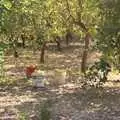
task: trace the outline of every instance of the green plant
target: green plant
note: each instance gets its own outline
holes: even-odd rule
[[[48,99],[47,103],[46,101],[41,108],[41,109],[40,113],[41,111],[40,116],[41,120],[50,120],[51,116],[51,110],[50,112],[51,103]]]
[[[120,1],[118,0],[107,0],[109,1],[105,1],[102,3],[101,1],[101,4],[99,6],[101,12],[100,17],[101,15],[101,21],[98,27],[97,41],[97,45],[98,49],[102,52],[103,56],[111,63],[114,68],[120,71],[120,29],[119,31],[120,25],[120,17],[119,13],[120,9],[120,5],[119,7]]]
[[[5,45],[1,43],[0,44],[0,80],[2,80],[4,76],[4,67],[3,69],[4,63],[4,53]]]
[[[28,120],[28,117],[26,113],[22,112],[21,112],[19,116],[19,120]]]
[[[98,87],[104,84],[107,80],[107,76],[108,74],[111,70],[111,65],[110,67],[109,63],[107,63],[102,57],[99,62],[95,62],[92,66],[88,68],[88,70],[85,75],[84,78],[85,76],[86,84],[90,84],[88,85]]]

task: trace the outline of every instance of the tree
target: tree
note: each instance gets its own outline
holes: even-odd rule
[[[109,1],[104,2],[106,1],[103,2],[103,0],[100,5],[101,11],[101,24],[99,26],[99,33],[101,33],[97,35],[99,35],[97,45],[98,43],[98,49],[99,47],[100,51],[102,51],[104,59],[105,59],[110,62],[113,66],[120,70],[120,65],[119,67],[120,63],[120,17],[119,13],[120,9],[120,5],[119,7],[120,1],[118,0],[113,0]]]
[[[59,1],[53,0],[40,0],[42,1],[36,0],[25,0],[17,1],[11,0],[13,1],[6,0],[9,1],[9,11],[6,16],[4,20],[4,24],[5,23],[3,28],[8,31],[7,34],[9,33],[9,35],[14,37],[13,43],[17,42],[17,40],[21,35],[23,31],[27,28],[28,29],[33,30],[36,37],[37,38],[35,42],[37,42],[39,47],[44,46],[44,42],[49,41],[56,41],[59,51],[60,49],[60,42],[58,38],[59,37],[66,35],[67,40],[66,42],[68,45],[68,38],[70,38],[70,32],[76,31],[74,32],[80,31],[79,33],[83,34],[85,36],[84,41],[85,44],[81,66],[81,70],[85,73],[86,68],[87,58],[89,46],[89,42],[93,36],[93,32],[96,28],[95,27],[97,23],[96,16],[98,16],[99,9],[98,11],[97,4],[98,4],[97,0],[70,0],[72,1],[64,0],[66,1],[60,0]],[[24,40],[22,36],[23,48],[24,46],[25,40]],[[42,49],[40,50],[44,50],[46,49]]]
[[[60,16],[58,20],[57,18],[58,21],[63,21],[58,23],[60,23],[64,26],[66,30],[71,29],[75,29],[79,31],[82,31],[82,35],[83,33],[85,37],[84,40],[85,46],[84,48],[82,60],[81,65],[81,70],[84,74],[86,70],[87,57],[89,49],[89,44],[92,38],[93,33],[94,35],[93,31],[96,30],[96,26],[98,21],[96,18],[96,17],[100,18],[98,17],[99,9],[97,8],[98,4],[98,1],[96,0],[84,0],[86,1],[80,0],[74,0],[69,1],[67,0],[63,1],[61,0],[56,2],[57,6],[56,10],[58,15],[56,16]]]

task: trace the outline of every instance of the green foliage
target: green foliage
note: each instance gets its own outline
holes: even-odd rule
[[[41,109],[40,113],[41,112],[40,116],[41,120],[50,120],[51,118],[51,113],[50,109],[51,105],[52,105],[51,100],[47,100],[47,102],[45,102],[41,108]]]
[[[50,120],[50,113],[48,109],[49,108],[43,107],[41,111],[41,120]]]
[[[101,9],[101,22],[99,26],[99,30],[98,37],[97,45],[100,51],[102,51],[104,58],[108,60],[113,66],[120,70],[120,65],[119,67],[120,63],[120,17],[119,13],[120,9],[120,5],[119,7],[120,1],[118,0],[114,1],[108,1],[101,3],[100,7]]]
[[[99,87],[100,86],[107,81],[107,76],[108,74],[111,70],[111,66],[103,59],[102,58],[99,62],[95,62],[91,67],[90,66],[85,76],[85,80],[86,79],[88,83],[86,84],[90,84],[92,86]]]
[[[29,119],[27,114],[23,112],[21,114],[20,112],[19,119],[20,120],[28,120]]]
[[[0,49],[0,79],[4,78],[3,77],[4,70],[3,69],[4,57],[4,53],[2,49]]]
[[[47,108],[43,108],[41,111],[41,120],[50,120],[50,113]]]
[[[7,8],[3,11],[2,10],[1,19],[1,29],[2,33],[5,33],[8,37],[12,34],[15,38],[15,40],[17,36],[19,38],[21,33],[25,30],[29,30],[30,34],[34,34],[36,38],[36,43],[41,46],[44,40],[49,41],[54,40],[54,36],[64,36],[67,30],[70,29],[70,31],[82,34],[82,29],[78,28],[81,27],[74,22],[77,21],[77,22],[81,21],[88,27],[90,32],[94,35],[96,34],[96,29],[95,27],[98,22],[97,18],[96,20],[96,16],[98,16],[99,11],[98,6],[97,8],[98,2],[95,0],[85,0],[87,1],[71,0],[72,1],[64,0],[66,1],[61,0],[57,1],[53,0],[22,0],[18,1],[12,0],[13,1],[7,0],[1,0],[0,5],[1,3],[1,7]]]
[[[6,47],[7,49],[7,45],[2,42],[0,44],[0,80],[2,80],[4,76],[4,53]]]

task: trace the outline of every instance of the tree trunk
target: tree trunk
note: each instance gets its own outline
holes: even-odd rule
[[[25,48],[25,39],[22,39],[22,47]]]
[[[68,46],[71,39],[72,39],[72,36],[69,30],[66,35],[66,45]]]
[[[17,53],[16,49],[14,49],[14,57],[17,58],[19,57],[18,52]]]
[[[58,35],[55,40],[55,41],[57,44],[57,50],[60,51],[61,51],[61,50],[60,37]]]
[[[44,42],[41,49],[40,62],[40,63],[44,63],[45,59],[44,61],[45,56],[45,52],[46,42]]]
[[[75,25],[79,26],[79,27],[83,29],[81,30],[85,33],[86,33],[85,39],[84,43],[85,41],[85,47],[84,48],[82,60],[81,65],[81,72],[84,73],[86,72],[86,68],[87,58],[89,46],[89,41],[91,40],[91,36],[89,32],[88,33],[89,30],[86,26],[82,21],[81,16],[81,14],[77,14],[78,16],[78,20],[75,19],[74,16],[71,15],[70,7],[68,1],[69,0],[66,0],[67,6],[68,11]],[[78,4],[81,8],[82,5],[80,0]]]
[[[87,32],[84,40],[85,44],[82,58],[81,67],[81,72],[85,74],[86,70],[87,59],[89,48],[89,43],[91,39],[91,37],[90,33]]]
[[[18,53],[17,48],[18,36],[13,42],[14,55],[15,58],[18,58],[19,57]]]
[[[22,47],[25,48],[25,40],[26,38],[24,34],[21,35],[22,43]]]

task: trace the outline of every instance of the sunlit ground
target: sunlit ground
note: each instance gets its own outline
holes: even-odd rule
[[[39,64],[39,59],[40,54],[39,50],[34,53],[29,50],[29,52],[25,50],[20,52],[20,59],[15,59],[11,56],[6,56],[5,65],[4,64],[5,73],[7,80],[11,84],[8,86],[0,86],[0,120],[18,120],[22,116],[26,116],[26,119],[31,120],[40,120],[40,109],[43,104],[48,100],[52,101],[51,104],[50,109],[52,116],[52,120],[120,120],[120,109],[119,111],[120,105],[120,75],[117,73],[110,73],[108,77],[109,81],[105,84],[103,88],[97,89],[94,88],[90,89],[83,89],[80,84],[77,84],[77,80],[80,76],[80,72],[81,54],[82,49],[77,43],[77,47],[71,44],[68,48],[64,48],[61,52],[54,51],[53,49],[46,52],[45,65]],[[38,67],[34,74],[39,76],[41,71],[45,73],[46,77],[54,85],[47,85],[45,89],[38,89],[34,88],[27,82],[26,77],[24,71],[25,67],[31,64],[36,64]],[[54,81],[57,79],[62,80],[64,76],[60,76],[58,71],[66,72],[66,81],[64,85],[58,86],[53,86],[57,84]],[[88,65],[99,59],[100,53],[93,52],[89,54]]]

